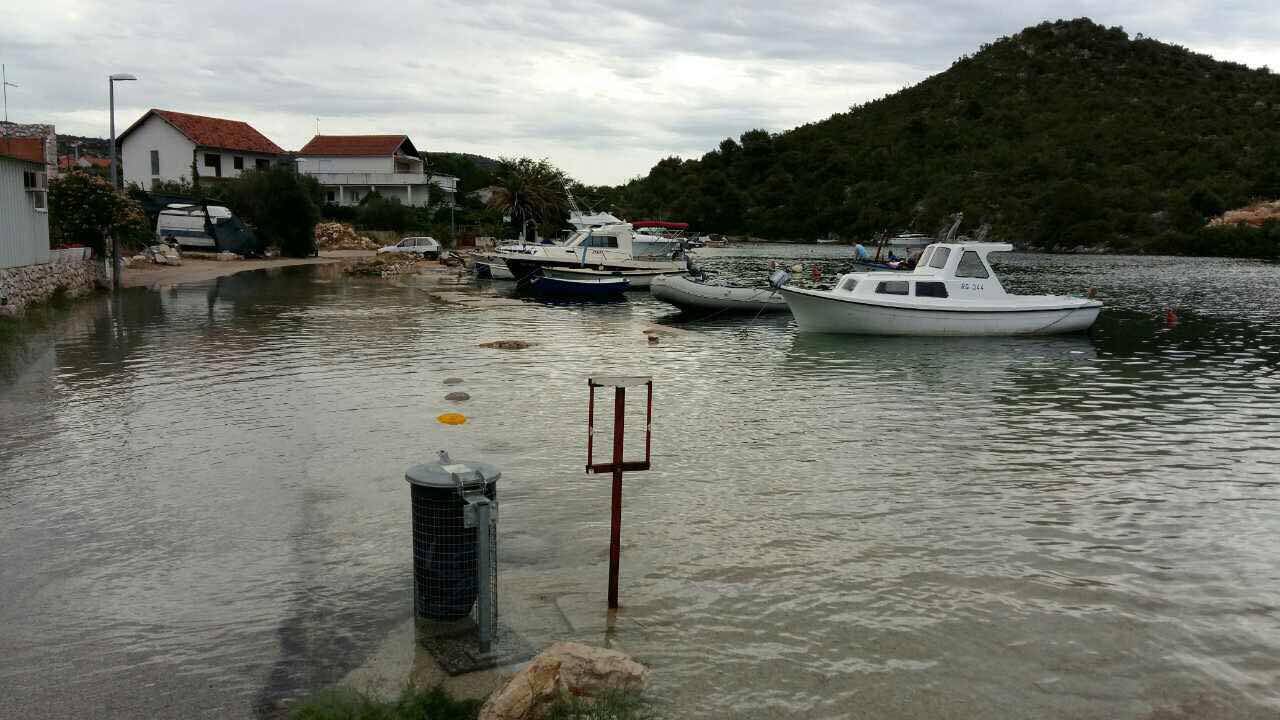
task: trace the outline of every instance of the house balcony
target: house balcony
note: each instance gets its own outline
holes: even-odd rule
[[[386,172],[342,173],[318,172],[308,174],[315,178],[321,185],[330,186],[390,186],[401,185],[425,186],[431,183],[431,177],[420,173],[394,173]]]
[[[387,198],[394,198],[407,205],[420,206],[427,204],[433,191],[441,193],[444,202],[452,204],[458,178],[439,175],[427,175],[420,173],[354,172],[317,172],[307,174],[316,179],[325,191],[325,202],[339,205],[356,205],[369,194],[375,192]]]

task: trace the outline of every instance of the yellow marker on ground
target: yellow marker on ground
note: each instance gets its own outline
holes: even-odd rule
[[[452,412],[442,414],[437,417],[438,422],[449,425],[459,425],[464,424],[467,420],[466,416],[460,413]]]

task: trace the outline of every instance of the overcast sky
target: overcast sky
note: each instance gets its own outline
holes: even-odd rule
[[[246,120],[286,149],[298,149],[319,129],[324,133],[407,133],[421,150],[548,158],[585,183],[614,183],[642,174],[665,155],[697,157],[726,137],[757,127],[778,131],[821,118],[920,81],[986,42],[1044,20],[1082,16],[1248,65],[1280,68],[1280,14],[1274,0],[1127,2],[959,2],[944,0],[696,3],[689,0],[616,2],[609,0],[476,1],[467,3],[358,0],[283,5],[267,0],[65,2],[46,0],[6,13],[0,25],[0,58],[19,87],[9,89],[10,120],[55,123],[61,133],[107,136],[106,77],[111,72],[134,72],[141,81],[118,85],[117,122],[120,130],[151,107]]]

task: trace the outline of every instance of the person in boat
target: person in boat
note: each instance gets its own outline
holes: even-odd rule
[[[866,247],[860,243],[854,245],[855,259],[859,261],[866,261],[870,259],[870,254]]]

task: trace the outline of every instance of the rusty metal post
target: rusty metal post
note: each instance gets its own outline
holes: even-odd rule
[[[623,468],[625,388],[620,386],[615,389],[612,490],[609,581],[608,594],[608,607],[613,609],[618,607],[618,588],[619,580],[622,486]]]
[[[608,602],[608,607],[613,610],[619,607],[619,592],[623,475],[626,470],[643,471],[651,468],[651,439],[653,408],[653,390],[651,377],[603,376],[589,377],[587,473],[608,473],[612,474]],[[647,385],[647,400],[645,434],[645,455],[643,460],[626,461],[624,457],[625,433],[625,388],[630,385]],[[615,387],[613,442],[612,461],[607,463],[593,463],[595,387]]]

